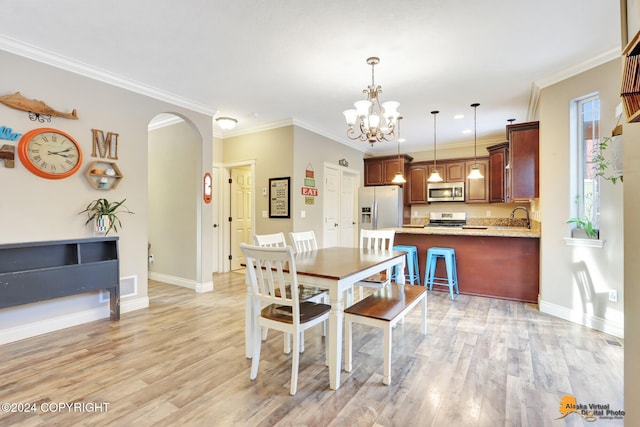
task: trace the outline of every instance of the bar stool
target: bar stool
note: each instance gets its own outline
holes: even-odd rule
[[[391,248],[395,251],[402,251],[407,253],[406,257],[407,261],[407,265],[408,273],[405,278],[412,286],[416,280],[418,285],[421,285],[420,280],[419,266],[418,259],[418,255],[416,246],[395,245]],[[398,276],[400,267],[396,266],[392,275],[392,281],[396,280]]]
[[[427,254],[425,277],[424,281],[425,286],[429,286],[429,290],[432,290],[434,284],[439,285],[448,286],[451,299],[454,300],[453,289],[455,285],[456,290],[456,294],[459,294],[459,290],[456,267],[455,250],[452,248],[433,247],[428,249]],[[447,275],[447,277],[435,277],[437,261],[439,257],[444,258]]]

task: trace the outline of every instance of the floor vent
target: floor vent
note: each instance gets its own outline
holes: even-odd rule
[[[609,345],[613,346],[622,347],[622,344],[620,342],[613,340],[605,340],[605,342]]]

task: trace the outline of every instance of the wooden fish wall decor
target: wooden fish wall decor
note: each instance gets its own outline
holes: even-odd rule
[[[4,104],[9,107],[19,110],[28,112],[31,120],[38,120],[42,122],[45,120],[50,121],[51,116],[60,117],[74,120],[78,120],[77,112],[74,108],[71,113],[64,113],[53,109],[42,101],[26,98],[19,92],[10,95],[0,96],[0,103]]]

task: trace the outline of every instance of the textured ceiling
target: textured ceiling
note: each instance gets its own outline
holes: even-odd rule
[[[28,1],[0,0],[3,19],[0,28],[0,49],[19,51],[25,47],[37,56],[60,55],[66,68],[113,75],[116,80],[171,98],[204,112],[235,117],[240,123],[233,133],[241,133],[289,120],[336,140],[347,142],[342,112],[362,97],[362,90],[370,83],[371,73],[365,58],[376,55],[382,59],[376,70],[376,83],[383,87],[382,100],[398,100],[403,117],[402,136],[407,139],[402,150],[412,152],[430,148],[433,141],[433,119],[429,112],[438,108],[438,144],[472,143],[474,135],[461,132],[473,129],[473,102],[478,102],[478,140],[503,140],[506,120],[514,117],[517,123],[531,119],[532,89],[620,55],[619,1],[615,0],[544,0],[532,1],[496,0],[471,1],[453,0],[324,0],[239,0],[229,1],[207,0],[86,0]],[[395,153],[395,143],[386,143],[371,149],[367,143],[357,145],[374,154]],[[464,119],[453,119],[455,114],[465,114]]]

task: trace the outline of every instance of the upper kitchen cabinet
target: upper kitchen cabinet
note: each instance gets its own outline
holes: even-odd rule
[[[408,204],[427,204],[426,181],[430,173],[428,169],[431,165],[421,164],[410,165],[408,179]]]
[[[445,182],[463,182],[468,174],[465,170],[465,161],[450,161],[452,162],[447,162],[443,165],[446,172]]]
[[[364,186],[393,185],[392,181],[398,171],[402,171],[405,176],[407,177],[409,165],[414,158],[408,155],[401,155],[399,160],[397,155],[390,156],[386,156],[366,158],[364,160]]]
[[[533,198],[539,198],[539,121],[507,125],[507,137],[509,141],[509,164],[508,185],[510,192],[507,196],[509,202],[526,202]]]
[[[440,175],[443,179],[443,182],[461,182],[465,181],[466,177],[465,170],[465,160],[447,159],[448,160],[437,161],[436,166]],[[432,162],[428,163],[427,178],[430,176],[434,169],[434,166]]]
[[[509,143],[507,142],[497,144],[486,148],[489,152],[489,203],[496,203],[506,202],[508,193],[508,170],[507,168],[509,156]]]
[[[464,162],[465,167],[463,180],[466,180],[465,191],[465,203],[488,203],[489,199],[489,159],[485,157],[486,158],[478,158],[477,161],[472,160]],[[466,178],[475,164],[477,164],[479,171],[484,177],[480,179],[470,179]]]

